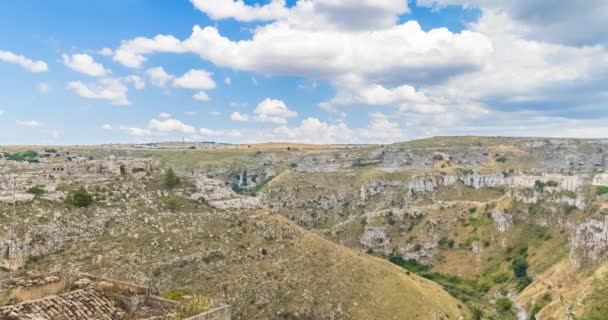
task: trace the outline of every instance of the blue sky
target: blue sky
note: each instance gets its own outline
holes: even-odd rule
[[[0,34],[0,144],[90,144],[185,140],[207,140],[248,143],[273,140],[318,143],[347,143],[392,142],[437,135],[476,135],[608,137],[606,103],[608,95],[608,40],[602,31],[608,27],[608,7],[604,1],[595,0],[574,14],[568,6],[544,0],[515,0],[505,5],[492,0],[421,0],[417,2],[397,0],[305,0],[294,1],[176,0],[22,1],[0,2],[0,29],[7,31]],[[588,21],[582,30],[579,21]]]

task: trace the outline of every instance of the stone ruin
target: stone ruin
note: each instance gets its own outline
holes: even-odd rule
[[[86,274],[82,274],[72,277],[62,277],[55,275],[49,275],[9,280],[0,283],[0,320],[70,320],[75,319],[124,320],[163,320],[182,319],[177,314],[178,302],[164,299],[151,293],[151,289],[130,283],[97,277]],[[186,318],[188,320],[231,320],[231,307],[226,305],[219,305],[205,312]]]

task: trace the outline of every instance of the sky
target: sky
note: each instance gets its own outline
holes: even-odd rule
[[[608,138],[608,4],[606,0],[571,1],[539,0],[183,0],[22,0],[0,2],[0,79],[0,145],[33,144],[63,145],[171,141],[212,141],[238,143],[289,141],[308,143],[387,143],[443,135],[479,135]]]

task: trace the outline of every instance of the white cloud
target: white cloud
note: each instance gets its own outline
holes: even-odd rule
[[[241,21],[265,21],[280,20],[285,23],[295,24],[309,28],[314,28],[321,26],[339,29],[356,30],[389,27],[395,23],[399,16],[409,12],[407,1],[385,0],[329,0],[299,1],[292,9],[287,8],[284,0],[273,0],[265,5],[248,6],[241,0],[234,1],[214,0],[191,0],[195,7],[215,20],[231,18]]]
[[[8,51],[4,51],[0,50],[0,61],[16,64],[26,69],[31,72],[39,73],[40,72],[44,72],[48,71],[48,67],[46,63],[42,61],[34,61],[25,57],[26,56],[16,54],[12,52]]]
[[[17,120],[16,123],[20,125],[32,127],[40,127],[42,124],[40,122],[33,120]]]
[[[160,120],[153,119],[149,121],[148,126],[149,129],[161,132],[177,132],[189,134],[195,132],[195,128],[180,121],[176,119],[172,119]]]
[[[232,83],[232,81],[230,77],[225,77],[224,79],[224,83],[227,85],[231,85]]]
[[[79,81],[70,82],[67,87],[83,98],[110,100],[112,104],[119,105],[128,105],[130,103],[127,97],[128,88],[118,79],[106,78],[97,81],[97,84],[85,84]]]
[[[160,119],[161,118],[165,118],[163,119],[172,118],[172,115],[170,113],[162,112],[159,114]]]
[[[212,73],[208,72],[204,70],[197,70],[191,69],[186,73],[182,76],[173,80],[173,86],[182,88],[207,90],[215,88],[216,84],[212,78]]]
[[[132,127],[124,128],[124,127],[120,129],[127,131],[130,134],[136,136],[141,136],[139,137],[145,136],[149,136],[153,133],[149,130],[144,128]]]
[[[287,118],[295,117],[297,116],[297,112],[289,110],[283,101],[277,99],[273,99],[267,98],[258,104],[254,111],[256,115],[254,119],[259,122],[268,122],[278,124],[283,124],[287,123]]]
[[[241,0],[230,1],[222,0],[191,0],[192,4],[199,10],[205,13],[211,18],[216,20],[221,19],[233,18],[240,21],[265,21],[272,20],[286,16],[289,11],[286,7],[285,0],[271,0],[271,2],[262,6],[248,6]]]
[[[217,130],[206,128],[200,128],[199,132],[202,136],[211,137],[240,137],[242,133],[238,130],[228,130],[230,131]]]
[[[189,116],[193,116],[197,114],[197,112],[193,111],[185,111],[184,114]]]
[[[165,87],[166,84],[170,81],[174,79],[174,77],[166,72],[163,68],[159,66],[160,67],[155,67],[147,69],[146,74],[146,75],[151,83],[156,86],[161,87]]]
[[[328,144],[355,140],[355,133],[343,123],[331,124],[322,121],[316,118],[311,118],[306,119],[301,122],[300,126],[292,129],[286,126],[281,126],[273,130],[273,133],[277,139],[281,140],[296,141],[305,143],[324,144]]]
[[[364,129],[358,130],[358,133],[361,139],[367,141],[377,141],[381,142],[386,141],[399,141],[403,136],[403,132],[399,126],[398,123],[390,121],[388,117],[384,114],[380,113],[370,113],[370,124],[368,128]]]
[[[469,7],[477,7],[482,9],[483,14],[492,13],[503,13],[507,15],[515,22],[520,25],[520,30],[525,37],[529,39],[577,46],[601,44],[608,44],[608,39],[604,32],[608,27],[608,3],[604,0],[586,0],[583,7],[577,1],[525,0],[512,0],[508,1],[496,0],[419,0],[417,5],[433,6],[437,9],[447,5],[463,5]]]
[[[98,54],[102,56],[112,56],[114,53],[115,52],[111,49],[106,47],[98,51]]]
[[[137,90],[141,90],[145,88],[145,81],[140,77],[136,75],[130,75],[126,77],[125,76],[124,81],[127,83],[131,83]]]
[[[210,99],[208,95],[203,91],[200,91],[193,95],[193,99],[201,101],[209,101]]]
[[[113,128],[113,126],[109,124],[104,124],[99,128],[106,130],[112,130]]]
[[[172,36],[166,35],[158,35],[152,39],[141,37],[136,38],[132,40],[122,42],[120,48],[114,51],[113,60],[131,68],[139,68],[146,59],[143,55],[154,52],[171,52],[176,53],[185,52],[185,49],[181,45],[180,40]]]
[[[453,32],[445,28],[423,30],[416,21],[398,22],[396,17],[408,12],[407,1],[381,0],[321,0],[299,1],[287,8],[281,0],[274,2],[281,14],[262,13],[269,5],[248,6],[242,1],[200,0],[192,3],[213,19],[264,20],[269,22],[255,26],[249,38],[234,40],[221,34],[216,26],[194,27],[191,36],[181,40],[171,36],[158,36],[151,39],[139,38],[123,42],[119,48],[141,64],[147,55],[157,52],[194,53],[219,67],[251,72],[252,84],[256,77],[279,75],[303,77],[310,81],[324,81],[336,88],[335,96],[320,105],[331,111],[353,105],[367,105],[377,109],[390,107],[391,119],[370,113],[370,127],[358,129],[374,137],[375,125],[402,124],[400,131],[409,138],[440,134],[503,133],[508,131],[552,134],[543,123],[540,116],[563,114],[565,109],[580,108],[580,116],[569,111],[568,117],[579,118],[586,112],[606,113],[599,102],[606,99],[605,83],[608,75],[608,42],[604,30],[608,21],[605,0],[592,0],[588,6],[579,9],[576,2],[475,0],[418,0],[417,5],[458,4],[482,8],[479,21],[465,25],[465,31]],[[518,112],[523,109],[540,114],[528,125],[535,129],[527,130],[504,126],[496,117],[504,118],[513,117],[513,123],[519,123],[526,117]],[[248,120],[286,124],[288,117],[253,114]],[[318,120],[330,128],[340,124],[331,124]],[[355,133],[353,139],[367,140]],[[395,129],[385,139],[397,135]],[[598,128],[594,122],[589,128]]]
[[[104,68],[104,66],[94,61],[93,57],[87,54],[76,54],[70,55],[66,54],[62,54],[62,59],[64,64],[71,69],[78,72],[91,76],[99,77],[104,76],[112,72]]]
[[[215,111],[211,111],[208,113],[212,116],[216,117],[221,115],[221,112]]]
[[[49,93],[51,90],[51,85],[50,85],[47,83],[42,82],[38,84],[37,87],[38,92],[43,93]]]
[[[245,114],[241,114],[240,112],[233,112],[230,117],[231,120],[236,121],[243,122],[247,122],[249,119],[249,115]]]

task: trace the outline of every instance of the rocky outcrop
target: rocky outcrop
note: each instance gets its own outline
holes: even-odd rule
[[[492,213],[491,215],[494,222],[498,231],[503,232],[507,231],[513,224],[513,215],[509,213],[506,213],[499,209],[495,209]]]
[[[608,250],[608,216],[590,218],[576,226],[571,239],[571,260],[577,265],[579,265],[583,262],[587,261],[594,262],[601,258]]]
[[[399,181],[383,180],[371,180],[362,185],[360,189],[360,198],[363,202],[370,197],[379,194],[383,193],[386,189],[390,187],[404,188],[408,185],[403,182]]]
[[[202,199],[206,201],[212,201],[225,199],[233,197],[235,194],[231,188],[227,186],[224,182],[218,180],[212,179],[207,178],[203,176],[195,177],[195,181],[196,191],[189,197],[194,200],[198,200]]]
[[[608,186],[608,173],[601,173],[603,174],[598,174],[594,176],[592,181],[592,185],[597,186]]]
[[[538,180],[545,183],[552,181],[557,183],[557,187],[553,187],[553,191],[576,191],[585,184],[587,179],[585,176],[575,175],[570,176],[566,175],[553,174],[539,175],[521,175],[505,176],[504,172],[499,172],[491,174],[481,174],[477,172],[467,172],[459,175],[439,174],[430,174],[416,175],[410,180],[409,189],[412,193],[421,192],[430,192],[435,190],[440,187],[447,187],[455,184],[456,182],[461,181],[464,185],[472,187],[476,189],[483,188],[494,188],[498,187],[517,188],[534,188]]]
[[[390,243],[390,239],[387,233],[387,229],[388,228],[384,227],[366,226],[360,239],[360,243],[367,249],[386,249],[389,243]]]

